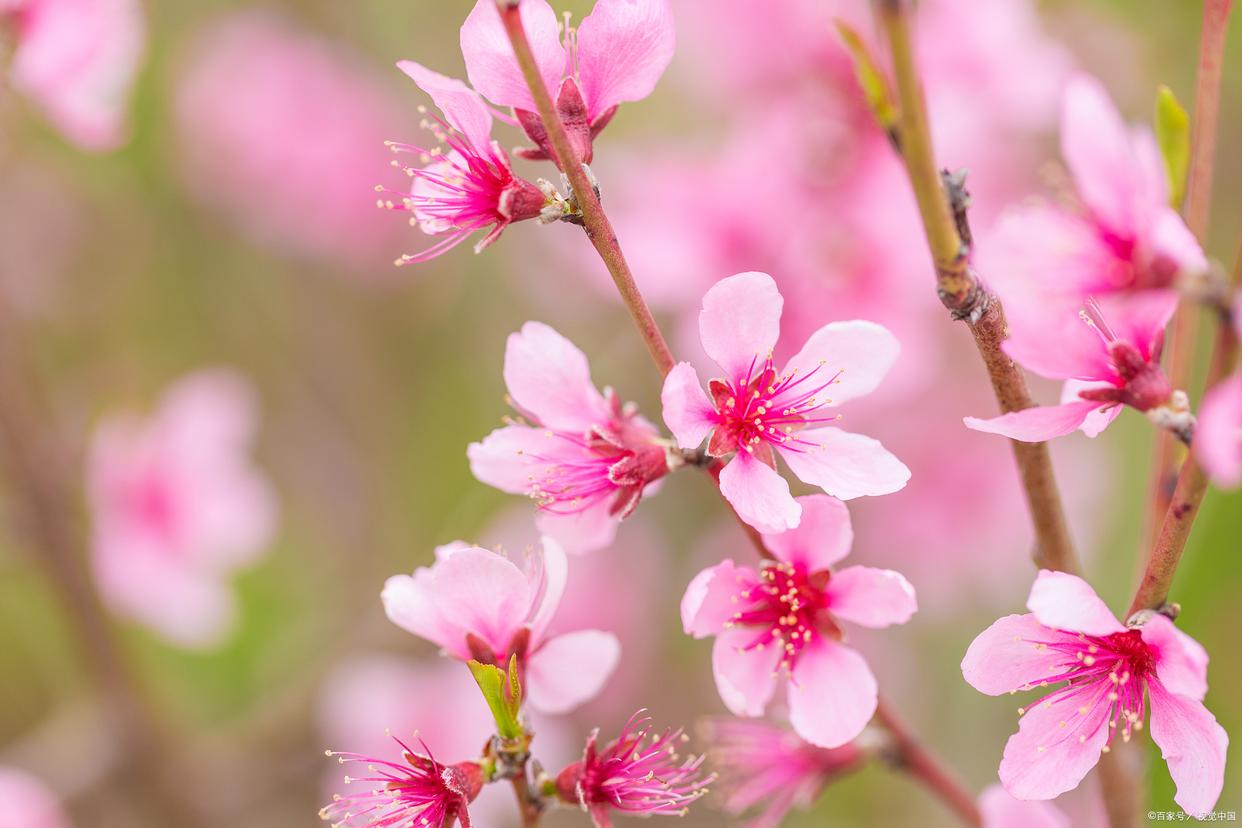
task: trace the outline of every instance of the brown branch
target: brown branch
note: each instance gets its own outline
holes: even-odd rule
[[[891,710],[882,698],[877,707],[875,717],[885,728],[893,739],[891,765],[917,778],[968,825],[982,826],[982,818],[974,799],[954,776],[931,754],[920,744]]]

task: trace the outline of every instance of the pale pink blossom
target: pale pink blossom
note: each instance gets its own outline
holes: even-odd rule
[[[1029,614],[1003,617],[974,639],[962,663],[963,676],[978,691],[994,695],[1058,686],[1024,710],[1018,732],[1008,740],[998,774],[1008,793],[1022,800],[1050,799],[1076,787],[1119,734],[1125,741],[1144,726],[1150,704],[1150,729],[1178,789],[1174,800],[1189,814],[1201,815],[1213,809],[1223,787],[1227,734],[1202,703],[1207,690],[1207,652],[1163,615],[1150,612],[1130,627],[1121,624],[1086,582],[1073,575],[1042,570],[1034,583],[1028,601]]]
[[[710,744],[708,751],[709,762],[720,773],[719,786],[723,793],[723,809],[734,816],[758,812],[745,823],[746,828],[777,828],[792,808],[807,810],[832,781],[861,767],[866,759],[863,751],[854,741],[835,748],[822,748],[808,743],[786,728],[765,721],[713,716],[702,724],[701,731]]]
[[[764,542],[775,558],[756,570],[728,559],[699,573],[688,586],[680,607],[685,631],[696,638],[714,636],[713,669],[720,697],[735,716],[761,716],[780,684],[786,685],[791,724],[800,737],[822,748],[840,747],[858,736],[874,713],[877,702],[876,680],[862,655],[843,643],[842,620],[877,629],[906,622],[918,608],[914,591],[905,578],[895,571],[858,566],[837,570],[831,568],[849,553],[853,536],[847,508],[841,501],[820,494],[799,499],[803,520],[796,530],[764,536]]]
[[[539,507],[538,523],[542,531],[558,539],[572,551],[591,551],[611,544],[618,522],[633,513],[645,490],[668,472],[667,450],[655,428],[609,387],[601,395],[591,380],[587,358],[575,345],[547,325],[530,321],[508,338],[503,369],[510,402],[523,418],[495,431],[467,449],[472,471],[479,480],[508,492],[529,496]]]
[[[424,167],[401,167],[414,182],[409,194],[397,193],[380,186],[376,190],[397,197],[397,201],[380,198],[379,206],[411,213],[411,222],[428,235],[441,236],[441,240],[419,254],[406,254],[396,261],[398,265],[425,261],[452,249],[477,230],[491,228],[475,246],[476,254],[496,241],[510,223],[539,217],[547,199],[537,185],[513,174],[508,156],[491,137],[493,115],[479,95],[459,80],[444,76],[411,61],[402,61],[397,64],[435,103],[445,117],[423,122],[441,144],[433,149],[400,142],[387,142],[394,151],[419,155]]]
[[[982,828],[1071,828],[1071,822],[1058,808],[1046,801],[1027,801],[1016,799],[1000,785],[991,785],[979,797],[978,803],[983,822]]]
[[[1090,437],[1098,436],[1117,416],[1125,405],[1147,413],[1173,409],[1173,390],[1159,363],[1166,325],[1176,308],[1176,295],[1161,290],[1089,299],[1081,306],[1055,301],[1042,306],[1031,296],[1026,304],[1006,303],[1011,323],[1011,336],[1001,346],[1006,354],[1028,369],[1047,378],[1065,380],[1059,405],[1031,408],[988,419],[966,417],[963,422],[974,430],[1003,435],[1019,441],[1039,442],[1080,430]]]
[[[411,109],[365,61],[339,42],[306,30],[276,12],[249,10],[232,13],[196,32],[179,71],[173,103],[182,171],[191,195],[251,239],[298,260],[333,264],[352,276],[376,278],[391,271],[376,264],[391,262],[405,231],[401,224],[376,213],[374,185],[387,181],[405,183],[381,147],[386,139],[402,134],[410,126],[405,113]]]
[[[1195,430],[1193,445],[1198,461],[1216,484],[1225,488],[1235,488],[1242,484],[1242,373],[1236,373],[1209,390],[1202,403]]]
[[[146,25],[141,0],[11,0],[0,5],[0,25],[8,15],[16,22],[17,43],[10,69],[13,87],[38,104],[61,133],[83,149],[98,151],[115,149],[127,140],[126,110],[131,87],[138,72],[146,45]]]
[[[70,823],[57,797],[43,781],[27,771],[13,767],[0,766],[0,828],[69,828]]]
[[[131,414],[108,417],[96,430],[89,456],[88,487],[93,527],[91,562],[102,597],[113,610],[148,625],[173,642],[190,648],[216,645],[229,630],[237,612],[227,581],[233,571],[250,563],[266,550],[275,530],[276,504],[271,488],[249,457],[258,420],[253,390],[243,378],[226,369],[199,371],[182,379],[166,391],[156,412],[146,419]]]
[[[518,10],[543,82],[556,101],[558,113],[579,156],[588,164],[592,159],[592,141],[613,117],[620,103],[640,100],[650,95],[671,59],[676,46],[670,0],[599,0],[577,28],[562,33],[558,17],[546,0],[523,0]],[[497,106],[513,107],[518,122],[538,148],[521,152],[527,158],[553,158],[550,145],[527,84],[518,65],[494,0],[479,0],[461,27],[460,43],[471,85]]]
[[[775,465],[778,453],[798,478],[839,498],[886,494],[903,488],[910,471],[875,439],[844,431],[834,425],[840,416],[828,410],[874,390],[897,358],[900,346],[887,330],[874,323],[859,320],[827,324],[811,335],[798,353],[778,372],[772,356],[779,335],[783,299],[771,277],[762,273],[743,273],[721,280],[705,294],[699,320],[700,342],[724,376],[710,381],[710,398],[691,363],[681,362],[667,375],[662,394],[664,419],[682,448],[694,449],[709,435],[708,454],[720,458],[732,456],[719,474],[720,489],[742,519],[763,532],[778,532],[798,526],[801,509]]]
[[[594,730],[588,738],[582,759],[562,769],[556,776],[556,789],[561,801],[577,805],[589,814],[595,828],[612,828],[612,811],[635,816],[649,816],[658,814],[685,815],[688,805],[706,793],[706,787],[714,777],[702,775],[703,756],[690,756],[683,760],[677,753],[682,741],[682,729],[653,734],[652,720],[639,710],[627,721],[618,737],[601,748],[597,745],[598,729]]]
[[[533,707],[549,713],[566,712],[592,698],[601,690],[619,661],[619,644],[613,635],[592,628],[552,636],[548,628],[563,594],[568,568],[565,552],[552,539],[544,537],[541,547],[529,551],[517,562],[508,555],[458,542],[437,548],[435,564],[417,569],[413,574],[389,577],[381,595],[388,619],[404,629],[439,646],[450,657],[507,667],[511,656],[517,657],[523,676],[523,686]]]

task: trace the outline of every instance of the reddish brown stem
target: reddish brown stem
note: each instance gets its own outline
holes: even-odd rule
[[[917,741],[901,721],[894,714],[882,698],[878,705],[875,717],[889,733],[893,741],[891,760],[894,766],[920,780],[927,789],[936,796],[968,825],[982,826],[982,818],[973,797],[949,771]]]

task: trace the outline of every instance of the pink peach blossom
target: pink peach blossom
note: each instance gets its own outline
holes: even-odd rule
[[[688,586],[680,607],[685,631],[696,638],[715,636],[713,667],[718,691],[725,704],[736,716],[761,716],[780,683],[786,684],[791,723],[799,736],[820,747],[837,748],[856,738],[876,711],[876,681],[862,655],[844,644],[838,619],[877,629],[906,622],[918,608],[914,591],[905,578],[895,571],[853,566],[835,572],[831,567],[848,554],[853,537],[846,505],[822,494],[797,499],[803,515],[798,529],[764,536],[764,542],[775,558],[757,570],[726,560],[699,573]]]
[[[22,769],[11,767],[0,766],[0,828],[69,828],[70,823],[55,795],[42,780]]]
[[[530,496],[539,507],[538,526],[574,551],[591,551],[611,544],[618,521],[632,514],[645,490],[668,472],[667,452],[655,428],[609,388],[602,395],[592,382],[586,356],[568,340],[543,323],[529,322],[507,340],[504,375],[511,402],[525,420],[498,429],[466,450],[474,475],[483,482],[508,492]]]
[[[1071,828],[1070,820],[1058,809],[1050,803],[1042,801],[1024,801],[1015,798],[999,785],[991,785],[980,796],[978,802],[983,821],[983,828]]]
[[[1002,617],[973,641],[961,665],[965,680],[989,696],[1062,684],[1024,711],[1018,732],[1007,743],[998,774],[1007,791],[1020,800],[1049,799],[1076,787],[1119,733],[1125,741],[1143,727],[1148,702],[1151,708],[1151,731],[1178,789],[1174,800],[1189,814],[1201,815],[1213,809],[1223,785],[1227,735],[1204,705],[1208,653],[1164,616],[1155,613],[1128,627],[1120,623],[1085,581],[1071,574],[1041,570],[1033,586],[1027,604],[1032,613]]]
[[[83,149],[98,151],[118,148],[127,139],[126,110],[130,91],[145,51],[146,25],[141,3],[137,0],[13,0],[0,6],[0,24],[6,14],[15,19],[18,43],[10,67],[13,87],[37,103],[63,135]]]
[[[1215,483],[1224,488],[1235,488],[1242,484],[1242,373],[1236,373],[1214,387],[1205,395],[1198,418],[1193,444],[1197,459]]]
[[[787,729],[764,721],[715,716],[702,724],[701,729],[710,746],[708,750],[709,761],[720,773],[719,787],[724,791],[723,809],[734,816],[757,810],[758,814],[746,822],[746,828],[777,828],[792,808],[809,809],[831,781],[862,767],[865,753],[853,742],[831,749],[811,745]]]
[[[563,44],[558,17],[546,0],[524,0],[519,7],[519,13],[544,84],[556,99],[557,109],[575,148],[585,164],[592,160],[592,142],[623,102],[638,101],[650,95],[676,49],[670,0],[597,0],[592,12],[577,27],[566,32]],[[519,68],[494,0],[479,0],[461,27],[460,41],[470,83],[492,103],[513,108],[518,121],[538,149],[522,152],[527,158],[550,158],[554,157],[527,84]]]
[[[1176,295],[1159,290],[1138,294],[1116,295],[1087,299],[1082,307],[1055,301],[1042,306],[1032,298],[1027,304],[1005,304],[1011,320],[1011,336],[1002,345],[1004,352],[1025,367],[1047,378],[1065,380],[1060,405],[1030,408],[989,419],[966,417],[963,422],[970,428],[1028,442],[1039,442],[1081,430],[1090,437],[1098,436],[1117,416],[1125,405],[1146,413],[1170,407],[1173,390],[1159,363],[1166,325],[1176,307]]]
[[[258,419],[253,391],[242,377],[225,368],[197,372],[180,380],[164,393],[158,410],[145,420],[132,415],[110,416],[97,430],[89,453],[88,490],[93,522],[91,561],[102,597],[117,612],[139,620],[180,646],[203,647],[218,643],[231,626],[237,609],[226,581],[232,571],[251,562],[265,550],[275,530],[276,505],[272,490],[248,457]]]
[[[785,480],[777,473],[775,458],[778,453],[798,478],[840,498],[885,494],[902,489],[909,477],[909,470],[876,440],[839,429],[834,424],[841,417],[824,410],[873,391],[898,357],[899,344],[884,327],[863,321],[829,323],[812,335],[778,373],[771,357],[779,335],[783,299],[771,277],[762,273],[742,273],[720,281],[705,294],[698,324],[703,347],[725,376],[711,381],[709,399],[692,364],[681,362],[667,375],[662,394],[664,419],[682,448],[693,449],[710,435],[707,452],[714,457],[732,456],[720,473],[720,489],[744,521],[764,532],[778,532],[798,526],[801,511]]]
[[[455,247],[478,229],[491,228],[475,246],[476,254],[496,241],[510,223],[539,217],[547,199],[538,186],[513,174],[507,154],[491,138],[492,114],[479,95],[460,81],[439,74],[411,61],[400,61],[397,66],[434,100],[445,118],[424,123],[447,149],[426,149],[412,144],[388,142],[393,151],[416,154],[424,159],[425,167],[402,167],[415,182],[409,194],[396,193],[381,186],[376,190],[398,196],[398,201],[380,199],[380,206],[412,213],[411,222],[430,235],[444,236],[439,242],[417,254],[406,254],[396,261],[398,265],[426,261]]]
[[[449,657],[507,666],[511,656],[517,656],[523,673],[523,685],[533,706],[547,713],[567,712],[599,693],[619,660],[619,645],[614,635],[590,628],[553,636],[547,629],[562,597],[567,575],[566,553],[553,540],[545,537],[540,547],[528,552],[521,566],[505,554],[456,542],[436,549],[436,562],[412,574],[389,577],[381,595],[388,619],[404,629],[441,647]]]

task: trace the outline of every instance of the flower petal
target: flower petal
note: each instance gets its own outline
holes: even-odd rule
[[[1171,263],[1176,267],[1178,275],[1191,276],[1205,272],[1208,267],[1207,260],[1197,240],[1180,215],[1170,207],[1164,206],[1159,210],[1151,228],[1150,247],[1149,256],[1158,261]]]
[[[1097,436],[1114,421],[1123,409],[1123,405],[1106,405],[1095,409],[1086,416],[1079,428],[1087,437],[1092,438]],[[1091,382],[1071,379],[1066,381],[1062,387],[1061,404],[1077,403],[1082,401],[1081,392],[1087,390],[1112,388],[1111,383],[1101,382]]]
[[[1105,680],[1085,684],[1051,702],[1043,698],[1027,710],[1021,718],[1019,729],[1007,742],[998,774],[1006,790],[1016,798],[1024,800],[1051,799],[1075,787],[1096,764],[1108,739],[1107,714],[1109,706],[1105,696],[1112,687]]]
[[[741,519],[761,532],[770,533],[782,532],[797,527],[801,517],[801,505],[791,496],[788,484],[777,472],[745,451],[739,451],[723,468],[719,477],[720,490]]]
[[[693,449],[699,446],[716,425],[716,411],[703,389],[696,371],[689,362],[681,362],[676,365],[665,378],[661,398],[664,420],[682,449]]]
[[[547,626],[556,612],[564,593],[568,575],[568,563],[564,549],[552,537],[542,536],[540,540],[540,549],[531,561],[527,575],[530,603],[524,616],[528,621],[533,642],[540,641]]]
[[[797,478],[809,484],[817,486],[836,498],[847,500],[862,496],[887,494],[903,489],[910,477],[910,470],[877,440],[831,427],[796,432],[793,440],[776,448]]]
[[[829,397],[833,406],[869,394],[877,387],[895,363],[900,352],[900,343],[886,328],[871,321],[855,320],[829,323],[812,334],[801,349],[785,366],[783,374],[790,375],[796,372],[799,377],[813,376],[795,389],[800,392],[808,385],[819,385],[834,380],[817,398]]]
[[[557,636],[547,641],[528,659],[525,688],[532,706],[546,713],[566,713],[593,698],[602,690],[617,666],[620,656],[620,645],[616,637],[609,633],[588,629]]]
[[[1041,406],[1008,413],[989,419],[970,417],[962,418],[965,425],[972,430],[1000,435],[1024,442],[1040,442],[1066,435],[1083,426],[1090,416],[1103,406],[1098,402],[1082,400],[1055,406]],[[1099,419],[1092,421],[1092,428],[1099,425]]]
[[[822,494],[795,498],[802,508],[802,517],[797,527],[785,532],[763,535],[765,546],[779,559],[786,563],[803,565],[811,572],[826,570],[848,555],[853,541],[852,525],[847,507],[838,499]]]
[[[479,0],[460,29],[460,45],[471,85],[495,104],[534,111],[536,107],[517,62],[494,0]],[[555,12],[545,0],[523,0],[519,7],[520,16],[540,73],[551,94],[555,96],[566,68],[566,55],[560,40],[559,22]]]
[[[1080,577],[1067,573],[1042,569],[1038,574],[1028,598],[1027,606],[1042,624],[1060,630],[1098,636],[1103,636],[1118,632],[1124,632],[1125,628],[1087,582]]]
[[[1135,213],[1138,164],[1131,142],[1130,132],[1103,86],[1095,78],[1079,74],[1067,87],[1063,104],[1061,136],[1062,154],[1072,173],[1078,193],[1100,223],[1122,238],[1134,238],[1139,218]]]
[[[530,494],[538,481],[548,475],[550,469],[555,467],[557,460],[568,453],[565,449],[570,444],[557,438],[546,429],[512,425],[494,430],[480,442],[470,444],[466,450],[472,474],[480,481],[506,492],[514,494]]]
[[[486,641],[498,654],[506,652],[513,634],[528,621],[531,598],[531,590],[526,574],[505,557],[489,550],[474,547],[460,550],[438,563],[432,571],[432,598],[442,616]]]
[[[1234,375],[1210,389],[1203,399],[1200,410],[1193,442],[1193,448],[1197,458],[1213,481],[1223,488],[1235,488],[1242,483],[1242,372]]]
[[[799,655],[788,690],[790,721],[798,735],[810,743],[826,748],[834,748],[845,744],[860,734],[875,712],[878,698],[876,681],[867,663],[858,652],[821,636],[804,648]]]
[[[907,622],[917,610],[917,601],[914,588],[905,577],[896,571],[862,566],[851,566],[833,574],[826,589],[829,610],[837,617],[866,627],[881,628]]]
[[[577,40],[578,72],[584,98],[589,106],[588,118],[593,122],[610,108],[622,102],[640,100],[651,93],[672,58],[675,47],[674,21],[669,0],[597,0],[593,10],[578,27]]]
[[[612,499],[604,498],[591,505],[574,512],[564,513],[548,510],[540,510],[535,519],[540,532],[555,539],[571,554],[584,554],[610,547],[616,536],[621,521],[611,513]]]
[[[718,691],[723,702],[734,715],[750,717],[760,716],[775,692],[780,649],[772,646],[746,649],[755,642],[757,633],[752,630],[734,629],[725,631],[716,637],[712,653],[713,671]]]
[[[1223,787],[1228,735],[1209,710],[1199,701],[1171,692],[1158,681],[1148,681],[1151,737],[1160,747],[1171,776],[1177,787],[1174,801],[1189,814],[1201,818],[1215,807]]]
[[[521,410],[530,413],[545,427],[572,432],[585,432],[593,425],[607,421],[611,414],[607,403],[592,382],[587,358],[572,342],[547,325],[537,322],[527,322],[518,333],[509,335],[504,362],[504,379],[512,399]]]
[[[381,598],[387,616],[393,623],[409,632],[437,645],[454,657],[465,659],[471,658],[465,640],[465,630],[441,612],[435,598],[434,586],[431,581],[431,570],[421,567],[412,575],[396,575],[388,578],[382,591]]]
[[[1140,627],[1143,640],[1155,653],[1157,675],[1161,684],[1171,692],[1197,700],[1202,701],[1207,691],[1207,678],[1208,654],[1198,642],[1177,628],[1171,620],[1164,616],[1156,614]]]
[[[1071,828],[1071,824],[1067,816],[1050,803],[1038,801],[1023,801],[1015,798],[999,785],[991,785],[981,794],[978,802],[983,822],[982,828]]]
[[[779,336],[783,299],[773,279],[765,273],[747,272],[722,279],[710,288],[704,296],[699,319],[700,336],[705,352],[725,373],[729,380],[736,383],[746,378],[752,367],[762,363],[772,352]]]
[[[491,141],[492,115],[478,94],[461,81],[438,73],[414,61],[402,60],[397,63],[398,68],[408,76],[430,97],[443,114],[446,122],[464,136],[477,154],[487,155]]]
[[[1060,672],[1054,668],[1065,659],[1061,653],[1044,645],[1051,642],[1071,637],[1040,624],[1033,614],[1010,615],[1000,618],[975,638],[969,647],[961,664],[964,680],[978,691],[994,696],[1017,691]]]

